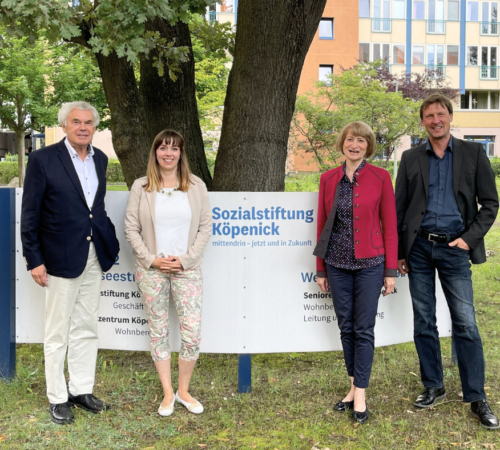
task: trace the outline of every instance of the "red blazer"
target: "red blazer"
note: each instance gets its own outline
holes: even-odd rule
[[[356,259],[365,259],[385,254],[385,276],[396,276],[397,272],[398,243],[397,222],[394,191],[389,172],[367,163],[356,177],[356,181],[353,191],[353,221],[355,255]],[[324,259],[326,255],[335,217],[340,189],[340,181],[344,174],[342,166],[325,172],[321,177],[318,204],[317,232],[318,242],[313,254],[317,257],[317,277],[326,277]]]

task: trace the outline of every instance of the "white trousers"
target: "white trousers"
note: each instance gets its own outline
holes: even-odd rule
[[[97,322],[99,310],[100,290],[102,271],[96,254],[94,245],[91,241],[85,271],[77,278],[64,278],[49,276],[46,291],[45,329],[44,346],[47,395],[50,403],[58,404],[67,402],[68,396],[64,368],[66,351],[68,355],[69,389],[72,395],[92,394],[95,377],[95,370],[98,347]]]

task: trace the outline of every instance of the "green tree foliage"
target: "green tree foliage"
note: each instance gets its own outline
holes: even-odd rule
[[[223,124],[213,184],[208,168],[198,116],[197,95],[205,108],[211,110],[220,103],[225,74],[221,64],[210,66],[208,61],[198,63],[204,73],[215,71],[217,78],[200,80],[200,91],[196,92],[192,31],[188,26],[190,14],[202,14],[218,0],[98,0],[1,0],[0,20],[11,34],[27,37],[33,43],[44,29],[51,44],[63,41],[79,44],[95,53],[111,115],[110,125],[114,148],[121,163],[127,185],[145,173],[150,142],[159,131],[167,127],[179,130],[185,137],[188,150],[187,155],[192,171],[203,179],[209,188],[226,191],[243,190],[283,190],[288,137],[299,80],[305,58],[325,7],[326,0],[291,1],[279,0],[271,3],[263,0],[239,0],[237,37],[234,41],[234,60],[228,79],[228,87],[224,105]],[[201,27],[209,38],[205,42],[217,41],[221,33]],[[263,145],[267,150],[258,158],[252,156],[262,152]],[[134,64],[138,64],[139,78],[134,70]]]
[[[375,132],[377,140],[377,151],[375,156],[379,156],[384,152],[390,155],[403,136],[410,135],[424,136],[424,130],[420,126],[419,108],[422,102],[421,96],[416,99],[405,97],[402,92],[395,92],[394,86],[380,75],[380,62],[373,63],[361,63],[336,75],[332,75],[328,82],[320,82],[316,84],[314,92],[309,92],[298,97],[294,117],[292,122],[290,143],[294,151],[304,151],[313,154],[322,172],[336,165],[338,160],[342,155],[336,151],[335,145],[338,134],[344,125],[354,121],[365,121]],[[419,79],[418,83],[429,83],[424,79]]]
[[[191,12],[203,13],[207,6],[214,4],[216,0],[152,0],[145,2],[141,0],[102,0],[98,2],[91,0],[80,0],[76,2],[61,0],[3,0],[1,13],[3,22],[8,26],[8,33],[20,36],[27,35],[32,43],[36,40],[41,30],[45,30],[46,37],[53,43],[62,39],[79,43],[88,47],[95,53],[102,53],[105,57],[114,52],[120,57],[126,57],[129,62],[136,63],[142,54],[148,54],[153,50],[159,52],[153,62],[161,75],[167,66],[169,76],[175,79],[180,70],[179,64],[187,60],[189,49],[185,46],[177,46],[174,41],[168,41],[156,31],[147,29],[146,22],[158,19],[164,19],[173,25],[179,20],[187,23]]]
[[[99,72],[91,56],[82,49],[69,49],[66,44],[50,44],[43,35],[33,42],[27,37],[6,34],[5,29],[0,29],[0,34],[4,36],[0,46],[0,120],[3,126],[16,133],[20,183],[22,187],[25,172],[24,155],[24,135],[27,130],[43,131],[45,126],[57,125],[57,111],[62,103],[77,100],[88,100],[97,107],[105,119],[101,127],[106,127],[106,103]]]
[[[231,63],[234,50],[234,41],[235,33],[230,23],[208,22],[199,15],[193,14],[190,19],[189,25],[192,37],[192,47],[195,63],[196,95],[200,121],[202,131],[213,130],[220,127],[222,122],[222,115]]]
[[[42,40],[37,40],[33,45],[28,45],[28,38],[4,37],[0,50],[0,120],[3,126],[16,133],[19,171],[19,177],[20,187],[23,183],[25,170],[24,158],[25,148],[24,137],[26,130],[32,129],[37,130],[43,129],[44,125],[51,122],[54,116],[55,110],[46,94],[48,72],[45,62],[50,56],[47,48]]]
[[[50,100],[52,104],[58,107],[63,103],[75,101],[87,101],[97,109],[100,115],[99,131],[109,128],[110,114],[105,94],[103,89],[101,76],[93,53],[83,47],[72,44],[64,43],[48,45],[50,52],[50,60],[47,61],[50,89]]]

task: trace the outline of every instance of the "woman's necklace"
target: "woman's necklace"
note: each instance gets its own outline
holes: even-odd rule
[[[172,197],[173,193],[178,190],[179,186],[179,182],[177,180],[176,183],[174,187],[172,188],[164,188],[163,185],[160,192],[163,194],[164,194],[169,197]]]

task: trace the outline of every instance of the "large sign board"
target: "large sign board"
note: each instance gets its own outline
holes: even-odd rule
[[[315,281],[315,258],[312,254],[316,240],[317,193],[210,193],[213,220],[212,237],[206,248],[202,269],[204,278],[204,290],[201,351],[207,353],[260,353],[341,350],[340,335],[330,295],[321,292]],[[135,282],[133,253],[122,232],[128,192],[111,192],[106,195],[107,212],[115,225],[121,248],[119,257],[112,269],[102,276],[99,328],[99,348],[127,350],[149,350],[149,331],[145,313]],[[43,289],[34,282],[24,264],[20,239],[18,231],[16,253],[17,343],[42,343],[43,339],[45,294]],[[375,333],[377,346],[413,341],[413,316],[407,277],[397,277],[395,294],[380,298]],[[451,324],[448,310],[440,285],[437,281],[437,313],[440,336],[451,335]],[[172,351],[179,350],[178,322],[173,302],[170,303]],[[20,220],[20,202],[17,201],[16,221]],[[17,190],[19,200],[23,190]]]

